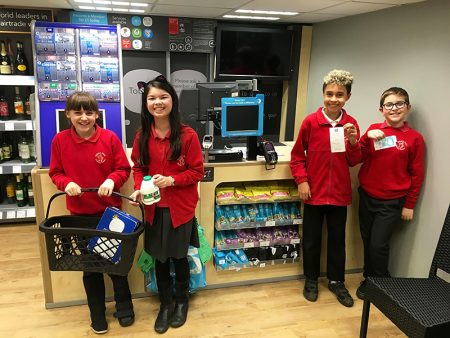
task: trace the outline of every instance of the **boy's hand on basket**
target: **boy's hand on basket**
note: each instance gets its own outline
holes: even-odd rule
[[[70,196],[77,196],[81,195],[81,188],[79,185],[74,182],[69,182],[71,183],[68,183],[65,189],[65,193]]]
[[[129,201],[130,204],[134,206],[138,206],[139,204],[138,202],[142,201],[140,200],[142,199],[140,190],[136,190],[130,197],[133,201]]]
[[[112,193],[114,188],[114,181],[111,179],[106,179],[103,183],[99,188],[98,193],[99,196],[111,196]]]

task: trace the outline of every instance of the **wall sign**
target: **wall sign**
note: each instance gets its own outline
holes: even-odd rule
[[[35,10],[7,8],[0,8],[0,33],[7,33],[11,32],[18,33],[31,33],[30,25],[32,20],[41,21],[53,21],[53,14],[51,10]]]
[[[158,16],[144,15],[137,15],[114,13],[84,12],[77,11],[70,11],[70,22],[80,24],[94,24],[117,25],[121,25],[121,44],[122,50],[170,52],[182,52],[213,53],[215,46],[215,28],[218,23],[214,20]]]
[[[169,50],[172,52],[199,52],[212,53],[215,46],[215,37],[214,33],[216,25],[216,21],[212,20],[196,19],[186,18],[170,17],[168,22],[169,28]]]
[[[122,14],[108,14],[108,24],[113,25],[121,24],[121,30],[122,50],[161,51],[168,51],[168,35],[167,18],[165,17],[132,15]]]

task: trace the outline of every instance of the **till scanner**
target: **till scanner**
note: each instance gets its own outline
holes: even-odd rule
[[[229,149],[210,149],[206,151],[204,151],[205,155],[208,154],[208,162],[239,162],[243,160],[243,153],[241,150]]]

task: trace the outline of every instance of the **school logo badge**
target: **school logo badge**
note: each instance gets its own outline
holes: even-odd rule
[[[178,159],[177,162],[178,166],[184,166],[185,164],[185,155],[181,155]]]
[[[101,152],[99,152],[95,154],[95,161],[100,164],[104,163],[105,161],[106,163],[106,157],[105,153]]]
[[[398,150],[405,150],[407,148],[407,144],[406,141],[402,140],[401,140],[397,141],[397,142],[396,146]]]

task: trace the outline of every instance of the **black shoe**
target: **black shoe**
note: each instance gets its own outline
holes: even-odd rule
[[[328,289],[335,294],[339,302],[343,305],[347,307],[352,307],[354,303],[353,299],[346,288],[344,284],[344,282],[339,281],[331,283],[330,281],[328,284]]]
[[[135,317],[133,316],[127,316],[129,317],[124,317],[118,318],[118,320],[119,324],[123,327],[131,326],[134,322],[135,321]]]
[[[94,333],[99,334],[104,334],[108,332],[108,325],[105,318],[105,320],[101,320],[94,322],[91,323],[91,328]]]
[[[317,280],[306,279],[304,287],[303,292],[304,297],[309,301],[314,302],[317,300],[318,296],[318,284]]]
[[[360,284],[356,291],[356,295],[359,299],[363,300],[365,299],[366,285],[366,280],[363,280]]]
[[[174,328],[181,327],[186,322],[188,310],[188,302],[185,302],[181,303],[176,303],[171,322],[170,321],[170,326]]]
[[[168,330],[172,316],[173,312],[173,308],[172,304],[161,304],[159,312],[154,325],[154,330],[158,333],[164,333]]]
[[[119,324],[123,327],[131,326],[134,322],[135,321],[135,317],[133,309],[125,309],[127,310],[116,311],[113,315],[114,317],[118,319]]]

